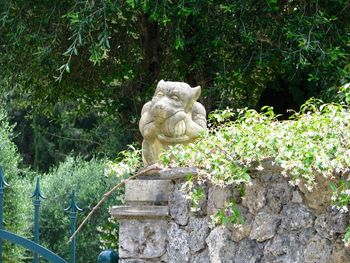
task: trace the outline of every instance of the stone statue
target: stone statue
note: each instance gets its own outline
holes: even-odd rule
[[[154,95],[151,101],[147,102],[143,107],[141,114],[141,119],[139,124],[139,128],[144,139],[142,146],[142,150],[143,160],[146,166],[156,162],[161,152],[166,149],[169,145],[180,144],[184,144],[192,142],[206,126],[206,111],[202,104],[196,101],[199,97],[201,92],[201,87],[199,86],[192,88],[186,83],[182,82],[174,82],[161,80],[158,84]]]

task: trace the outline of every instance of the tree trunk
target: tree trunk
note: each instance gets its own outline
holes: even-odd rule
[[[140,31],[141,41],[143,53],[143,60],[144,62],[142,67],[144,71],[141,78],[142,82],[142,87],[147,89],[159,81],[159,77],[161,62],[161,51],[162,53],[161,44],[161,40],[159,28],[158,24],[154,22],[150,21],[148,15],[143,14],[139,16],[140,27]]]

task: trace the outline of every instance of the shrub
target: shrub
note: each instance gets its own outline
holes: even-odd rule
[[[60,163],[58,167],[46,174],[42,175],[41,188],[44,195],[48,198],[42,202],[41,218],[40,239],[41,243],[56,253],[67,259],[69,258],[69,248],[68,239],[70,236],[70,214],[62,209],[69,207],[70,202],[70,194],[74,188],[77,194],[76,199],[78,206],[85,211],[77,214],[77,226],[101,198],[103,194],[114,186],[119,181],[114,177],[108,177],[104,176],[104,172],[106,161],[94,159],[87,161],[80,157],[68,157],[64,162]],[[101,250],[99,242],[99,233],[97,229],[106,228],[111,224],[116,234],[118,231],[117,225],[107,220],[109,216],[108,209],[108,205],[115,205],[117,201],[114,195],[94,214],[87,224],[83,227],[76,240],[77,244],[76,257],[77,262],[96,262],[97,257]],[[117,235],[108,237],[116,244]]]
[[[317,184],[317,176],[339,181],[331,186],[333,192],[332,201],[342,211],[347,213],[350,202],[350,185],[349,181],[350,165],[350,113],[349,106],[344,103],[340,104],[324,104],[321,100],[311,99],[302,106],[300,112],[296,112],[289,120],[283,121],[278,120],[271,107],[263,107],[261,114],[254,110],[243,109],[236,112],[229,109],[215,112],[211,115],[214,124],[211,129],[207,130],[197,142],[189,145],[176,145],[162,155],[162,163],[168,166],[193,166],[200,169],[200,180],[210,180],[213,184],[222,185],[248,183],[250,179],[247,168],[254,162],[259,163],[267,158],[272,158],[282,169],[282,174],[291,177],[291,183],[297,185],[304,184],[311,192]],[[350,226],[344,236],[345,243],[350,246]],[[259,164],[256,169],[264,169]],[[193,197],[193,189],[189,192]]]
[[[28,236],[30,230],[27,223],[28,218],[25,216],[29,214],[28,209],[30,209],[30,192],[27,191],[28,182],[20,176],[20,170],[18,166],[21,160],[16,147],[12,141],[13,135],[13,126],[9,125],[6,112],[0,108],[0,165],[3,167],[5,179],[10,186],[5,188],[4,201],[4,228],[9,231],[25,236]],[[23,262],[25,255],[24,250],[20,247],[4,241],[3,256],[4,262],[14,263]]]

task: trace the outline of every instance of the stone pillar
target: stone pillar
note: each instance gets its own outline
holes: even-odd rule
[[[166,262],[166,251],[167,241],[168,219],[169,212],[168,203],[169,195],[173,188],[173,184],[171,180],[165,178],[157,179],[153,176],[126,182],[125,189],[125,206],[113,206],[110,211],[112,216],[118,219],[119,223],[119,251],[120,263],[131,263]]]

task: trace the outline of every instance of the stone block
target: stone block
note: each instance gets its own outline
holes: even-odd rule
[[[290,263],[305,262],[303,255],[304,244],[301,244],[299,237],[299,233],[289,235],[284,233],[284,234],[277,235],[272,239],[268,241],[264,248],[264,259],[260,262],[264,262],[279,263],[286,262]]]
[[[189,262],[190,258],[189,237],[188,233],[184,230],[180,228],[179,227],[176,223],[170,223],[170,226],[167,233],[168,235],[168,243],[167,247],[168,261],[170,263],[185,263]]]
[[[224,207],[226,202],[228,202],[228,201],[231,196],[232,195],[231,190],[229,187],[225,187],[213,186],[209,188],[208,196],[207,209],[207,214],[210,215],[214,215],[220,209]]]
[[[191,250],[191,252],[197,252],[203,249],[206,245],[205,241],[209,233],[209,229],[208,220],[207,218],[197,218],[191,217],[188,224],[186,228],[189,234],[189,246]]]
[[[294,231],[313,226],[315,217],[311,210],[306,207],[305,205],[296,203],[289,203],[288,205],[284,206],[284,207],[281,213],[282,218],[280,227],[280,231]]]
[[[244,239],[239,243],[235,257],[235,261],[233,262],[241,263],[239,262],[244,262],[255,263],[262,262],[261,259],[263,255],[262,251],[259,249],[258,245],[255,241],[248,239]]]
[[[171,180],[132,180],[125,183],[125,199],[126,203],[133,202],[142,202],[161,203],[168,202],[169,194],[173,188],[173,184]]]
[[[237,244],[231,240],[230,236],[231,234],[227,228],[223,226],[219,226],[214,228],[211,232],[206,240],[208,247],[208,254],[210,262],[221,263],[231,262],[235,262],[235,255],[237,248]]]
[[[303,198],[301,194],[298,190],[295,190],[293,193],[291,202],[292,201],[294,203],[303,203]]]
[[[330,240],[332,240],[336,239],[339,235],[339,234],[343,234],[345,233],[349,223],[350,217],[349,213],[344,213],[336,208],[328,207],[324,214],[319,215],[315,221],[315,228],[319,235]]]
[[[127,259],[154,259],[162,257],[166,251],[166,247],[167,231],[168,225],[166,220],[145,219],[141,220],[130,219],[119,220],[119,254],[120,258]]]
[[[285,205],[290,201],[292,197],[292,193],[291,188],[287,181],[283,181],[285,182],[280,182],[274,183],[270,185],[269,186],[267,190],[266,197],[266,204],[271,212],[274,213],[279,213],[284,205]]]
[[[269,214],[265,212],[259,212],[255,218],[255,220],[253,224],[250,236],[251,239],[254,239],[260,242],[270,239],[275,235],[276,231],[277,225],[280,220],[279,216],[274,214]]]
[[[169,201],[169,207],[170,215],[177,224],[182,225],[187,225],[189,218],[189,202],[186,197],[185,192],[184,194],[181,190],[181,184],[177,184],[175,188],[176,188],[176,190],[170,194]]]
[[[169,210],[168,206],[113,206],[110,210],[110,214],[115,218],[137,217],[165,217],[169,215]]]
[[[190,262],[197,263],[210,263],[209,259],[208,250],[209,249],[206,249],[202,251],[193,255],[190,261]]]
[[[322,263],[327,263],[331,262],[331,254],[332,248],[331,244],[329,240],[321,237],[319,235],[315,235],[308,243],[306,246],[304,253],[305,262],[308,263],[315,263],[313,262]]]
[[[251,213],[253,214],[257,214],[259,210],[265,206],[266,202],[266,197],[265,195],[267,190],[265,185],[263,184],[258,180],[252,180],[251,184],[247,185],[245,188],[245,195],[242,199],[242,205],[248,208]]]
[[[191,175],[195,177],[198,175],[198,169],[194,167],[176,167],[172,168],[168,168],[157,171],[151,171],[147,172],[145,176],[142,176],[138,178],[147,179],[152,179],[150,178],[161,180],[176,180],[187,179],[188,176]]]

